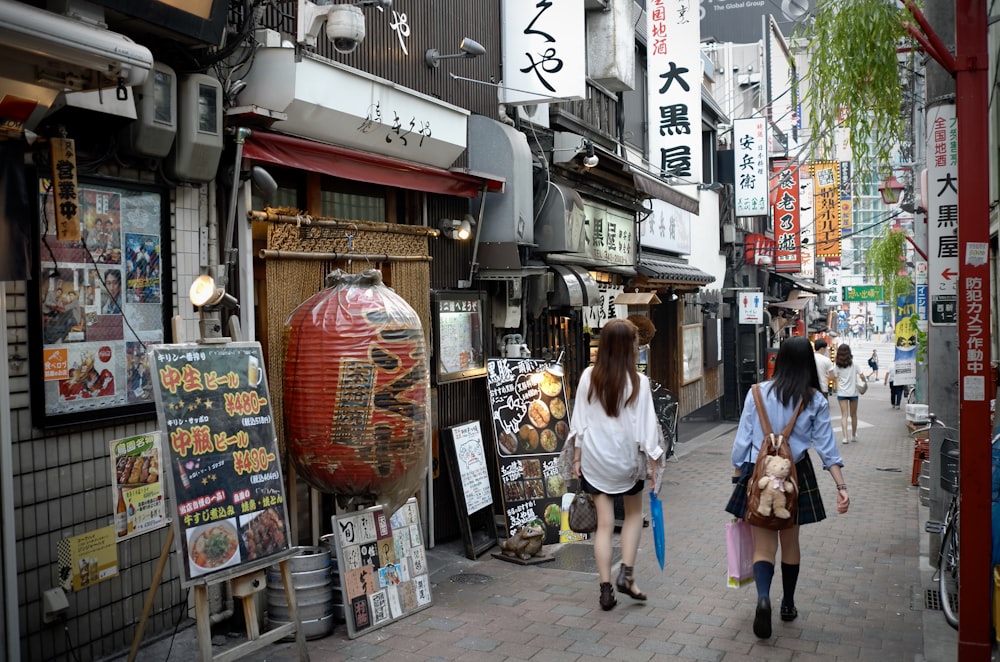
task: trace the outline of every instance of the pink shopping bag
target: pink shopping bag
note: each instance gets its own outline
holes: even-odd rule
[[[727,580],[727,586],[733,588],[739,588],[753,580],[753,542],[751,526],[743,520],[734,519],[731,523],[726,524],[726,540],[728,567]]]

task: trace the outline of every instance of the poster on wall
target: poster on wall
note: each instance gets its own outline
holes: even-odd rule
[[[566,485],[559,473],[557,461],[569,431],[569,417],[563,378],[546,372],[547,362],[531,359],[511,359],[489,358],[487,369],[487,385],[491,404],[501,497],[508,536],[513,535],[519,527],[534,523],[542,526],[545,532],[544,544],[559,543],[563,525],[561,498],[566,492]]]
[[[411,498],[391,516],[380,505],[332,518],[337,561],[349,638],[354,638],[407,616],[429,606],[432,601],[429,571],[416,498]]]
[[[111,441],[111,455],[116,539],[121,541],[164,526],[168,523],[165,510],[161,457],[161,436],[158,431]]]
[[[39,230],[35,247],[37,270],[29,286],[29,309],[31,330],[31,362],[40,368],[32,371],[32,410],[39,427],[54,427],[92,419],[97,411],[103,419],[153,412],[154,404],[146,348],[165,341],[170,294],[161,275],[170,264],[162,244],[167,213],[164,192],[156,187],[80,180],[76,204],[80,228],[79,239],[60,241],[55,226],[55,198],[51,179],[38,179]]]
[[[57,558],[59,569],[60,586],[65,590],[76,592],[119,575],[115,527],[107,526],[99,529],[61,540],[57,544]]]
[[[154,390],[161,429],[165,435],[163,461],[171,488],[174,526],[182,587],[208,580],[246,574],[292,556],[284,484],[260,344],[256,342],[233,342],[222,344],[157,345],[151,351]]]

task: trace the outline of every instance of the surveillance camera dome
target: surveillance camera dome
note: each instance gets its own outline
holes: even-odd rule
[[[365,23],[363,14],[360,8],[352,5],[338,5],[330,13],[327,20],[326,33],[334,48],[338,53],[347,54],[352,53],[365,38]]]

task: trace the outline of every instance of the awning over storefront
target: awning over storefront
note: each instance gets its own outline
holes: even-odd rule
[[[698,216],[700,207],[699,201],[681,193],[668,185],[663,181],[641,171],[631,164],[626,164],[624,169],[632,174],[635,187],[640,192],[668,203]]]
[[[503,193],[505,189],[505,180],[497,176],[454,169],[448,170],[357,150],[275,133],[253,131],[244,146],[243,157],[292,168],[319,172],[335,177],[439,194],[471,198],[476,197],[485,186],[489,192]]]
[[[793,284],[795,288],[816,294],[821,294],[831,292],[830,288],[822,286],[811,280],[791,275],[786,273],[774,272],[773,275],[786,280]]]
[[[716,280],[714,276],[691,265],[673,261],[642,258],[638,266],[638,273],[651,279],[691,284],[699,286],[711,283]]]
[[[581,306],[588,307],[600,304],[600,293],[596,282],[585,268],[574,265],[551,265],[551,269],[555,274],[555,288],[551,296],[551,304],[559,306]]]
[[[767,304],[769,306],[779,307],[797,310],[803,310],[811,299],[809,298],[796,298],[783,301],[775,302]]]

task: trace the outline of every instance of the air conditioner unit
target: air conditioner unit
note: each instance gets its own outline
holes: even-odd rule
[[[105,87],[130,86],[142,84],[153,64],[151,51],[123,35],[87,24],[77,20],[12,0],[0,0],[0,77],[8,77],[12,71],[24,71],[13,65],[27,62],[31,65],[33,80],[21,80],[62,90],[84,90]],[[26,75],[19,72],[20,79]]]

